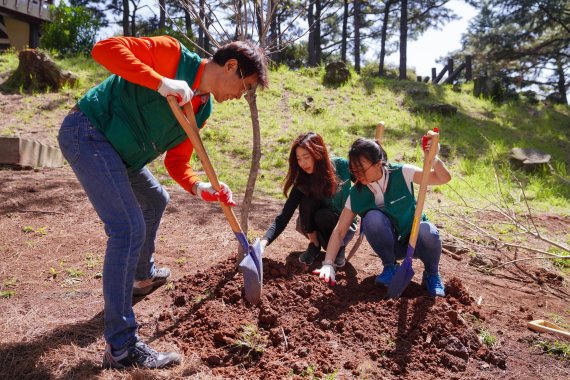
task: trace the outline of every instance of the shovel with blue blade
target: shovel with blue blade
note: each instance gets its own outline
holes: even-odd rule
[[[228,222],[237,239],[244,250],[244,256],[239,265],[239,270],[243,274],[244,282],[245,297],[250,303],[255,304],[259,302],[261,297],[263,280],[262,259],[262,250],[258,239],[250,246],[245,235],[231,207],[220,201],[221,207]],[[172,96],[168,96],[167,100],[174,115],[188,136],[202,164],[204,170],[212,186],[216,191],[220,191],[221,187],[214,169],[210,161],[207,153],[200,138],[199,133],[191,103],[191,101],[184,106],[184,113],[179,106],[176,98]]]
[[[431,144],[429,152],[424,158],[422,177],[418,194],[412,228],[406,255],[402,263],[394,275],[388,287],[387,294],[389,298],[398,298],[407,287],[414,275],[412,261],[417,241],[420,223],[424,204],[426,196],[429,174],[431,170],[432,162],[437,152],[439,137],[438,129],[434,127],[433,134],[430,133],[431,137]],[[424,146],[424,140],[421,145]]]

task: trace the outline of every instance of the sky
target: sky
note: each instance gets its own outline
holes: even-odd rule
[[[427,76],[431,76],[431,68],[436,67],[438,74],[445,65],[436,63],[437,59],[441,57],[447,57],[448,53],[457,50],[461,48],[461,35],[466,31],[469,21],[477,15],[478,11],[460,0],[451,0],[447,7],[451,9],[461,17],[459,20],[453,21],[445,25],[439,30],[432,29],[423,34],[417,41],[409,41],[407,45],[407,64],[408,68],[416,68],[416,74],[423,77]],[[387,57],[386,61],[392,66],[398,67],[399,63],[399,56],[397,52]]]

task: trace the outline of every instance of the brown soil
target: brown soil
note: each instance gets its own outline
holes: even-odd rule
[[[99,370],[104,342],[103,338],[101,271],[106,237],[101,224],[69,167],[23,171],[0,169],[0,290],[6,292],[0,301],[0,379],[173,379],[178,378],[277,379],[290,378],[365,379],[396,378],[419,379],[561,379],[570,377],[570,361],[545,354],[536,341],[564,341],[560,336],[531,332],[525,325],[531,319],[570,320],[568,279],[547,261],[522,261],[486,275],[479,269],[486,263],[516,258],[508,251],[480,250],[475,260],[467,250],[453,250],[442,257],[441,269],[449,296],[432,300],[420,286],[422,264],[415,262],[416,277],[400,299],[390,300],[372,282],[380,270],[380,262],[365,242],[354,257],[338,274],[338,284],[331,289],[296,260],[307,242],[294,231],[293,223],[267,251],[264,261],[264,291],[260,305],[248,305],[242,296],[242,277],[234,270],[237,244],[218,207],[201,202],[177,187],[169,187],[171,200],[159,232],[156,257],[159,264],[168,266],[173,270],[172,283],[161,288],[135,305],[141,337],[159,350],[181,350],[186,358],[181,366],[167,370]],[[280,208],[281,201],[257,199],[251,216],[250,229],[261,234]],[[535,220],[546,232],[565,236],[570,219],[554,215],[541,215]],[[485,335],[496,340],[492,347],[483,343],[479,337]],[[448,242],[445,226],[441,226],[444,242]],[[491,215],[479,215],[482,224]]]

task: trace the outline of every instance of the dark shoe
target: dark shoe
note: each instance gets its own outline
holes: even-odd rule
[[[152,369],[158,369],[168,367],[168,366],[180,364],[181,360],[181,355],[175,352],[157,352],[144,343],[145,342],[138,341],[135,345],[127,349],[121,354],[117,356],[113,356],[110,345],[107,345],[105,350],[102,367],[105,368],[111,368],[122,369],[132,367],[138,367]]]
[[[441,297],[445,297],[445,287],[439,273],[435,274],[428,274],[424,270],[422,280],[422,284],[426,289],[430,295],[430,296],[434,297],[438,296]]]
[[[320,253],[320,247],[317,247],[311,243],[309,243],[309,245],[306,251],[302,253],[299,257],[299,261],[304,264],[311,266],[315,260]]]
[[[335,266],[338,268],[342,267],[346,264],[345,251],[345,246],[341,247],[336,257],[335,262]]]
[[[133,297],[142,297],[147,295],[151,293],[155,289],[165,284],[171,273],[169,268],[164,267],[157,270],[152,278],[145,280],[139,281],[135,281],[133,287]]]
[[[399,264],[394,264],[390,265],[384,266],[382,273],[377,276],[375,280],[375,284],[379,286],[383,286],[388,287],[394,276],[394,275],[399,267]]]

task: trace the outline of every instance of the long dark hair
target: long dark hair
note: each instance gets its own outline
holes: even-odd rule
[[[329,198],[335,194],[338,186],[338,180],[335,173],[335,169],[330,159],[328,151],[322,137],[318,134],[313,132],[308,132],[297,137],[291,147],[289,158],[289,168],[285,180],[283,193],[287,197],[290,189],[295,185],[307,196],[318,199]],[[311,155],[315,161],[313,173],[309,174],[302,170],[298,164],[296,150],[300,147],[306,149]]]
[[[354,141],[349,151],[349,169],[353,177],[355,177],[354,173],[366,170],[362,166],[360,159],[363,157],[367,159],[371,164],[375,164],[381,162],[383,167],[388,164],[388,158],[387,154],[378,141],[364,138],[360,138]],[[356,185],[359,189],[362,186],[359,181]]]

